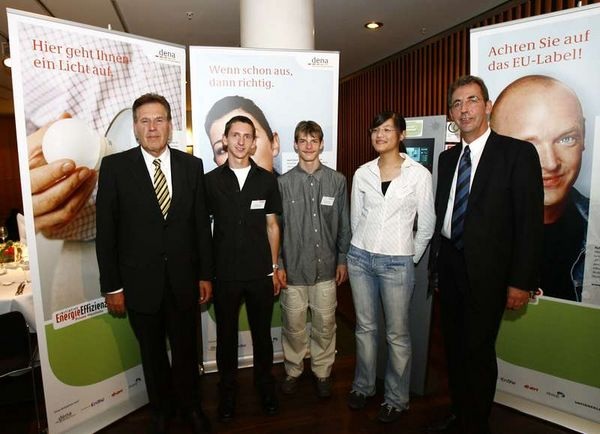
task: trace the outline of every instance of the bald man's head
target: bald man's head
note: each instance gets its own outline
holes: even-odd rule
[[[520,78],[506,87],[498,97],[491,113],[490,125],[497,133],[529,141],[535,145],[541,160],[544,188],[545,223],[552,223],[561,216],[567,202],[569,192],[576,180],[580,170],[585,137],[584,120],[581,104],[575,92],[559,80],[544,75],[531,75]]]

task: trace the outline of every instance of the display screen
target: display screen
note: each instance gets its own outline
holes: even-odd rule
[[[407,154],[414,160],[420,163],[424,166],[431,172],[433,172],[434,154],[434,146],[435,138],[406,138],[403,142],[407,150]]]

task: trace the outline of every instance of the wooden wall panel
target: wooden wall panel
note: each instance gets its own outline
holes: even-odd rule
[[[507,3],[491,11],[386,59],[341,80],[339,96],[338,169],[347,176],[349,183],[356,168],[375,157],[376,153],[371,148],[368,130],[372,118],[378,113],[385,110],[395,110],[407,117],[447,114],[446,91],[452,81],[469,72],[469,31],[473,28],[529,17],[575,7],[578,0],[515,0]],[[597,1],[585,0],[580,3],[586,5]]]
[[[2,131],[2,138],[0,141],[0,225],[4,225],[5,220],[9,215],[11,210],[15,208],[22,211],[22,205],[19,168],[14,117],[12,116],[0,116],[0,131]]]

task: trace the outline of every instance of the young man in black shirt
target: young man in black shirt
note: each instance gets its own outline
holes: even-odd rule
[[[280,235],[277,217],[283,210],[276,180],[273,174],[261,168],[250,158],[256,147],[256,130],[251,120],[244,116],[235,116],[227,122],[222,140],[228,151],[228,159],[226,163],[210,172],[206,178],[209,210],[214,219],[213,246],[216,269],[216,282],[214,296],[217,330],[217,363],[220,376],[219,418],[223,421],[233,420],[235,409],[236,382],[238,361],[238,317],[241,304],[245,301],[252,335],[254,355],[254,377],[265,413],[273,415],[278,412],[278,403],[275,393],[275,384],[271,371],[273,360],[273,350],[270,330],[274,298],[278,295],[281,287],[277,269]]]

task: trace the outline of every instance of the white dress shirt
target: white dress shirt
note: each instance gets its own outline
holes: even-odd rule
[[[149,153],[140,146],[145,163],[150,176],[151,181],[154,182],[154,176],[156,169],[153,163],[156,158],[160,159],[160,168],[164,175],[166,179],[167,185],[171,199],[173,198],[173,191],[172,184],[171,169],[170,148],[167,146],[164,151],[159,157],[155,157]]]
[[[469,146],[470,150],[471,165],[470,184],[470,190],[482,154],[486,143],[492,130],[488,127],[487,131],[482,135],[469,144],[462,142],[462,150],[458,162],[464,153],[465,146]],[[455,170],[447,206],[441,231],[442,236],[449,239],[451,238],[451,230],[452,216],[454,205],[454,201],[459,164],[457,164]]]
[[[385,195],[382,193],[380,172],[378,164],[379,158],[360,166],[354,175],[351,198],[351,224],[353,236],[351,242],[354,246],[372,253],[399,256],[413,256],[413,260],[416,264],[423,254],[434,231],[435,217],[431,175],[428,170],[405,154],[401,154],[405,160],[401,167],[400,175],[392,180]],[[417,231],[413,238],[414,217],[417,217]]]

